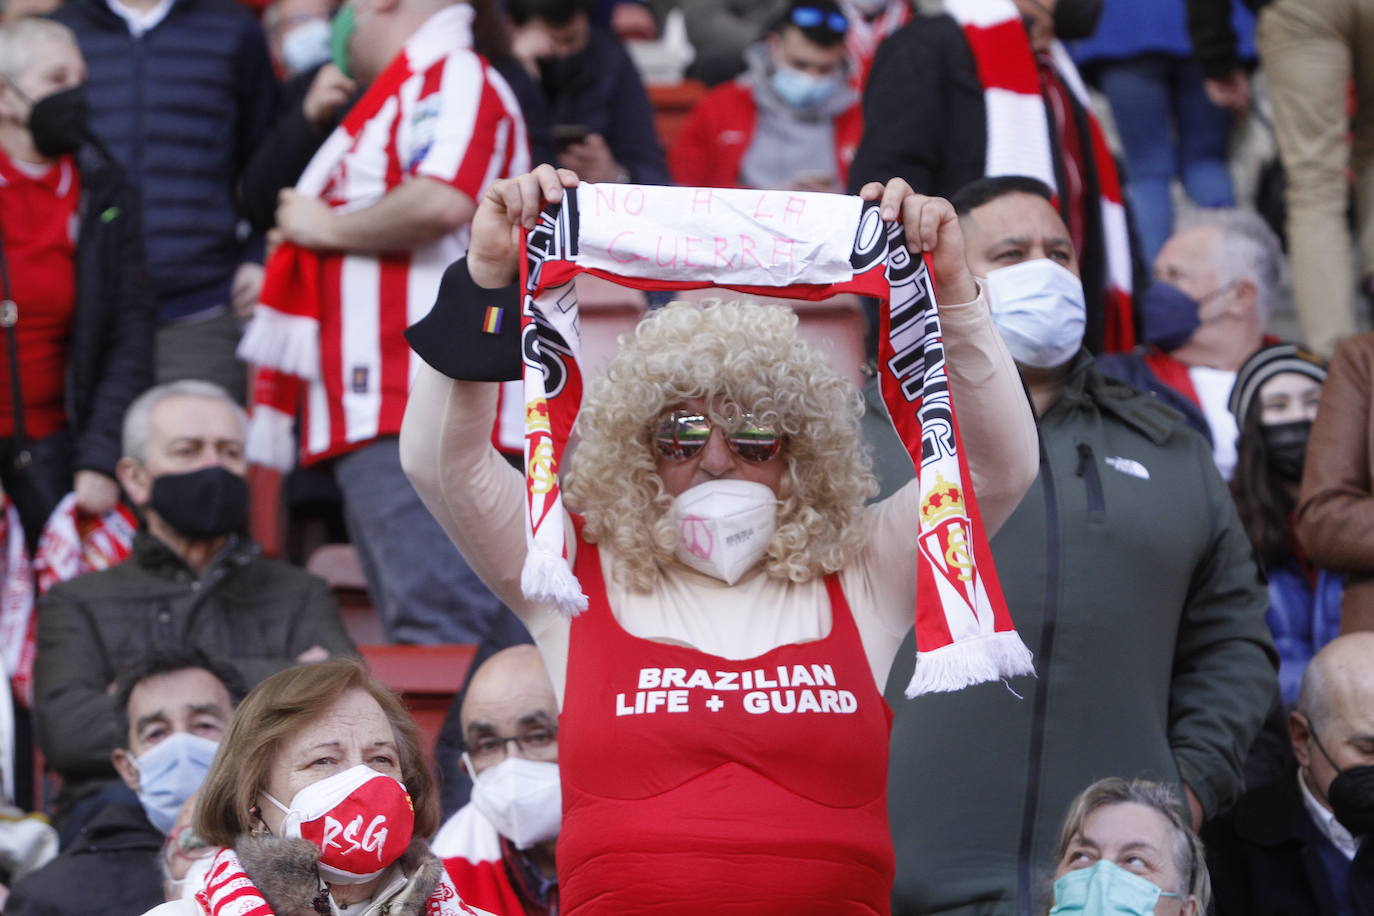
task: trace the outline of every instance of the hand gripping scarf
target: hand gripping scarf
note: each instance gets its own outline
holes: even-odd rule
[[[536,226],[524,233],[522,332],[526,418],[527,557],[521,584],[528,599],[551,603],[569,617],[586,608],[587,600],[569,567],[559,472],[583,393],[574,277],[585,272],[640,290],[679,290],[717,286],[755,296],[818,300],[844,292],[883,299],[880,363],[884,401],[920,479],[919,526],[911,533],[918,566],[916,608],[917,664],[908,697],[1033,672],[1029,653],[1014,630],[996,575],[960,440],[929,269],[924,259],[910,256],[900,224],[884,225],[876,203],[830,194],[583,184],[543,211]]]
[[[204,886],[196,892],[195,899],[203,916],[276,916],[275,912],[245,872],[236,853],[230,848],[221,848],[217,853],[206,875]],[[485,911],[476,910],[464,903],[446,872],[441,872],[440,882],[429,897],[424,916],[481,916]]]

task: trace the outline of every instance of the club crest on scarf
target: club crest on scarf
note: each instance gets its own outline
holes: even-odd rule
[[[926,261],[909,257],[899,225],[888,230],[886,272],[891,293],[882,317],[879,357],[882,393],[892,421],[918,472],[919,504],[916,637],[918,662],[906,695],[952,690],[1001,677],[1034,672],[1029,652],[1016,634],[999,584],[974,495],[963,483],[971,477],[957,427],[933,286]],[[938,606],[944,613],[922,613],[923,608]]]
[[[636,186],[633,190],[583,183],[545,210],[524,239],[522,331],[526,411],[527,529],[528,556],[521,580],[525,595],[572,615],[585,608],[587,601],[569,567],[558,470],[583,395],[574,278],[584,272],[641,289],[729,288],[752,296],[815,299],[851,292],[886,300],[879,351],[884,403],[919,476],[919,516],[912,546],[918,565],[916,610],[917,668],[907,695],[949,690],[1032,671],[1030,655],[1014,629],[996,577],[958,431],[932,281],[925,259],[910,256],[901,225],[882,223],[877,203],[830,194]]]

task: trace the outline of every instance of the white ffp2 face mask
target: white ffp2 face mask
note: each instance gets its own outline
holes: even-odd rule
[[[505,837],[521,850],[555,839],[561,827],[561,782],[557,763],[511,756],[475,776],[471,800],[479,812]],[[470,772],[476,771],[465,752],[464,761]]]
[[[1071,271],[1050,259],[1037,259],[990,271],[984,279],[994,322],[1010,353],[1017,362],[1025,366],[1047,369],[1063,365],[1071,360],[1082,344],[1086,320],[1086,311],[1082,282]]]
[[[761,483],[730,479],[703,482],[678,495],[671,510],[678,534],[676,556],[683,564],[732,585],[765,555],[769,541],[776,527],[777,498],[772,489]]]

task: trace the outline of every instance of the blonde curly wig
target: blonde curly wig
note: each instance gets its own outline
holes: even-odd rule
[[[658,474],[652,432],[661,415],[695,397],[707,400],[718,423],[722,412],[746,411],[783,434],[786,465],[780,488],[777,527],[768,545],[766,564],[769,575],[798,582],[841,569],[863,545],[862,507],[878,491],[858,425],[864,409],[860,393],[829,366],[824,357],[796,334],[797,315],[783,306],[718,301],[705,304],[675,303],[646,317],[631,336],[626,334],[606,373],[592,385],[577,421],[579,440],[570,458],[566,491],[571,507],[585,515],[585,537],[614,551],[616,580],[643,592],[657,584],[663,564],[673,558],[678,536],[669,511],[673,502]]]

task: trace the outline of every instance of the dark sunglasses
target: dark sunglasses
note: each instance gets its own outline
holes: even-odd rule
[[[796,26],[803,29],[816,28],[823,25],[831,31],[838,34],[845,34],[848,29],[848,21],[842,14],[832,11],[824,11],[815,7],[800,6],[792,9],[790,16],[791,22]]]
[[[715,425],[709,417],[687,410],[678,409],[664,416],[658,423],[654,438],[656,448],[663,458],[674,461],[687,461],[698,457],[704,449]],[[760,464],[778,455],[782,442],[781,436],[773,429],[760,425],[751,414],[743,413],[729,431],[721,430],[729,449],[741,459]]]

